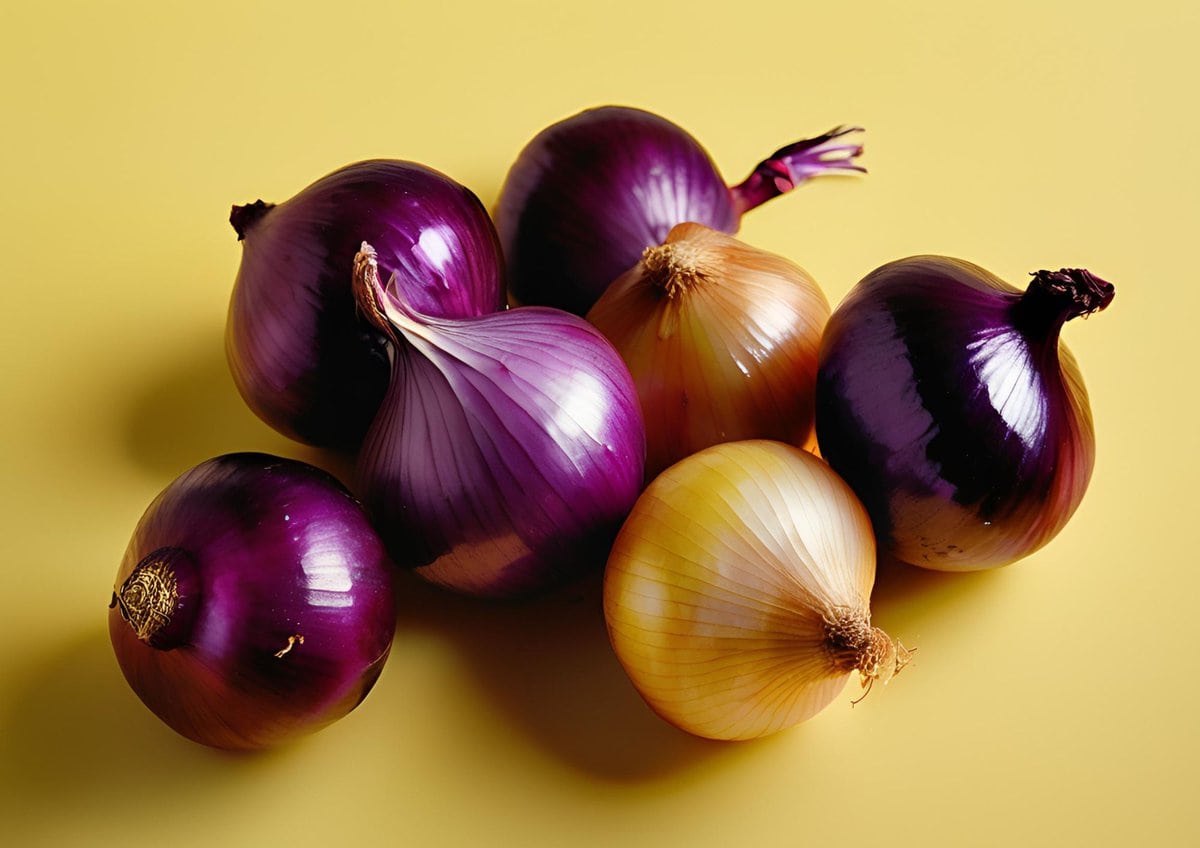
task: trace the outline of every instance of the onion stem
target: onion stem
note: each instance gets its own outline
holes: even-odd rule
[[[1012,321],[1026,331],[1044,336],[1057,330],[1064,322],[1080,316],[1085,317],[1106,308],[1113,299],[1115,290],[1113,285],[1083,269],[1064,268],[1056,272],[1040,270],[1031,274],[1033,280],[1015,305],[1012,315]]]
[[[242,241],[253,226],[269,211],[275,207],[275,203],[268,203],[260,199],[253,203],[233,206],[231,212],[229,220],[237,235],[238,241]]]
[[[416,320],[410,307],[400,299],[394,284],[394,274],[387,285],[383,284],[379,275],[376,250],[368,243],[364,241],[354,260],[352,288],[356,303],[364,317],[396,344],[400,341],[397,331],[423,336],[421,324]]]
[[[833,144],[834,140],[854,132],[861,132],[862,128],[839,126],[819,136],[794,142],[774,152],[771,156],[759,163],[743,182],[730,188],[734,201],[735,210],[739,216],[760,205],[791,190],[816,176],[848,171],[865,173],[866,169],[854,163],[853,159],[863,153],[863,146],[855,144]]]

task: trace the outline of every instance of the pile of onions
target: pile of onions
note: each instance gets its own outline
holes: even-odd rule
[[[355,292],[362,313],[391,340],[395,353],[390,387],[360,452],[359,475],[365,502],[396,563],[440,585],[465,593],[493,597],[533,594],[602,564],[608,546],[641,489],[645,448],[644,432],[634,386],[617,353],[598,331],[579,318],[557,310],[528,307],[472,318],[436,318],[416,312],[394,279],[386,286],[380,281],[374,251],[365,243],[355,266]]]
[[[170,727],[199,743],[232,750],[268,747],[327,725],[351,712],[371,690],[389,653],[394,627],[391,563],[456,592],[496,598],[538,593],[605,562],[603,610],[614,651],[637,690],[656,713],[688,732],[713,739],[749,739],[787,728],[823,710],[857,671],[864,687],[887,683],[911,654],[870,622],[877,547],[916,565],[956,571],[1005,565],[1041,547],[1062,529],[1084,496],[1095,459],[1091,414],[1079,369],[1058,337],[1065,321],[1106,308],[1113,286],[1080,268],[1037,272],[1025,292],[962,260],[920,255],[885,265],[863,279],[833,314],[818,286],[798,265],[732,239],[744,213],[817,175],[861,171],[845,127],[778,149],[737,185],[727,186],[705,149],[681,127],[641,109],[606,107],[583,112],[545,129],[526,146],[508,174],[496,209],[498,234],[475,195],[443,174],[412,162],[373,159],[334,171],[280,206],[261,202],[234,207],[230,220],[245,248],[229,307],[226,349],[235,384],[251,408],[270,425],[301,442],[355,450],[364,507],[333,477],[302,463],[259,454],[229,454],[201,464],[175,479],[150,505],[133,534],[113,586],[108,629],[122,672],[141,700]],[[803,450],[815,423],[823,462]]]
[[[901,561],[941,570],[974,570],[1006,565],[1039,549],[1062,529],[1083,499],[1094,463],[1094,435],[1088,398],[1076,361],[1058,338],[1064,322],[1105,309],[1114,296],[1113,286],[1082,269],[1036,272],[1024,293],[970,262],[938,256],[917,256],[886,264],[863,279],[831,316],[822,344],[817,389],[817,433],[821,453],[862,499],[870,513],[880,545]]]
[[[887,682],[907,661],[909,652],[871,624],[868,602],[875,576],[875,546],[868,517],[852,492],[822,461],[794,447],[766,440],[721,444],[686,458],[659,476],[640,497],[616,541],[604,576],[604,610],[614,650],[636,688],[655,712],[689,733],[716,739],[747,739],[777,732],[813,716],[835,698],[856,670],[865,685]]]
[[[352,711],[372,688],[389,653],[395,625],[390,568],[381,543],[356,500],[331,476],[303,463],[260,454],[232,454],[206,461],[177,478],[154,500],[138,523],[118,571],[108,618],[110,638],[124,676],[139,698],[172,729],[197,742],[225,749],[260,749],[323,727]]]
[[[608,106],[587,110],[548,127],[526,145],[508,173],[496,207],[496,222],[508,266],[511,299],[518,303],[550,305],[583,315],[616,277],[636,264],[646,248],[661,244],[675,225],[691,221],[728,234],[737,232],[742,214],[818,175],[864,170],[852,162],[863,148],[838,141],[858,128],[838,127],[822,135],[785,146],[757,165],[742,183],[728,187],[704,147],[681,127],[655,114],[634,108]]]
[[[385,338],[356,315],[349,268],[363,238],[374,243],[383,269],[392,273],[414,307],[433,316],[464,317],[492,313],[504,305],[504,282],[498,240],[485,210],[473,193],[444,175],[418,163],[375,159],[346,166],[322,178],[282,205],[258,202],[233,208],[230,220],[245,248],[230,303],[225,348],[235,383],[249,407],[267,423],[289,437],[315,445],[356,449],[376,412],[388,383],[389,367]]]
[[[804,445],[811,434],[819,341],[830,308],[820,288],[803,269],[782,257],[749,246],[729,236],[699,224],[689,223],[674,227],[662,245],[646,249],[637,265],[616,279],[586,315],[619,350],[636,384],[646,426],[648,479],[688,455],[719,442],[764,438]]]

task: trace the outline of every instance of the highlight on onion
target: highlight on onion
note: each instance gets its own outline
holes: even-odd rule
[[[778,255],[752,248],[732,237],[699,224],[685,223],[673,228],[662,245],[645,249],[637,265],[616,279],[587,314],[587,319],[602,331],[622,355],[635,381],[645,422],[647,442],[646,474],[649,479],[680,459],[713,444],[757,438],[774,439],[804,446],[812,430],[816,373],[820,336],[831,309],[817,284],[802,268]]]
[[[871,624],[869,602],[875,574],[875,546],[868,517],[853,493],[822,461],[792,446],[766,440],[716,445],[682,460],[655,479],[640,497],[615,542],[604,577],[604,610],[613,647],[629,678],[652,709],[669,722],[693,734],[714,739],[750,739],[779,731],[812,717],[836,698],[853,672],[858,671],[864,687],[886,682],[909,661],[910,652]]]
[[[435,318],[415,312],[395,283],[382,284],[372,249],[365,243],[355,263],[355,290],[361,310],[391,339],[395,351],[391,385],[359,455],[359,477],[366,504],[396,563],[437,584],[467,594],[494,597],[532,594],[601,566],[612,539],[641,489],[645,448],[644,431],[633,383],[618,354],[599,332],[578,317],[546,308],[522,308],[471,318]]]
[[[1042,547],[1063,528],[1083,499],[1094,465],[1094,434],[1088,398],[1079,368],[1058,335],[1065,321],[1105,309],[1115,295],[1113,286],[1082,269],[1036,272],[1024,293],[970,262],[939,256],[916,256],[887,264],[863,278],[831,316],[822,344],[817,386],[817,434],[821,453],[862,499],[871,516],[880,545],[903,562],[940,570],[976,570],[1006,565]]]
[[[415,308],[434,316],[465,317],[494,312],[504,306],[505,290],[498,238],[482,204],[469,190],[435,170],[411,161],[373,160],[348,165],[315,182],[287,202],[277,205],[261,202],[234,207],[230,220],[245,248],[230,302],[226,336],[227,356],[236,386],[251,409],[269,425],[291,438],[319,446],[356,449],[381,402],[390,376],[384,336],[356,315],[349,268],[364,236],[375,245],[383,269],[392,274]]]
[[[137,525],[117,574],[108,619],[111,642],[125,679],[145,705],[178,733],[201,744],[227,749],[263,749],[325,726],[352,711],[370,691],[388,656],[395,625],[390,569],[383,547],[358,503],[333,477],[304,463],[261,454],[241,453],[210,459],[178,477],[153,501]]]
[[[729,234],[737,233],[742,214],[818,175],[865,170],[852,162],[863,148],[840,140],[859,128],[839,126],[822,135],[785,146],[757,165],[742,183],[728,187],[706,150],[687,131],[660,116],[635,108],[608,106],[586,110],[546,128],[524,147],[506,177],[494,214],[508,265],[511,300],[519,303],[549,305],[583,315],[616,277],[636,264],[645,248],[661,244],[675,225],[692,221]]]

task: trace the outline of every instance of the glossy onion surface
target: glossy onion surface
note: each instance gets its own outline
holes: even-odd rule
[[[865,681],[887,682],[907,653],[871,624],[868,603],[875,577],[875,548],[867,515],[849,488],[820,460],[795,447],[772,441],[718,444],[672,466],[647,487],[618,536],[605,572],[604,607],[612,644],[629,677],[648,704],[666,720],[696,735],[720,739],[745,739],[773,733],[813,716],[836,697],[856,668]]]
[[[855,490],[870,512],[880,544],[904,562],[944,570],[973,570],[1005,565],[1040,548],[1062,529],[1083,498],[1094,464],[1094,434],[1087,393],[1074,358],[1059,340],[1061,325],[1070,318],[1104,308],[1113,297],[1113,286],[1081,270],[1037,273],[1025,294],[972,263],[939,256],[917,256],[884,265],[863,279],[831,316],[822,345],[817,392],[817,432],[821,453]]]
[[[831,310],[818,285],[803,269],[780,256],[755,249],[731,237],[698,224],[688,223],[673,228],[663,245],[647,249],[638,265],[616,279],[588,313],[588,320],[600,329],[621,353],[636,384],[647,429],[647,477],[652,477],[683,457],[716,443],[757,438],[775,439],[803,446],[813,426],[814,395],[820,335]]]
[[[503,307],[505,294],[499,243],[485,210],[472,192],[439,172],[416,163],[374,159],[347,166],[315,182],[293,198],[276,206],[259,202],[235,208],[230,219],[245,247],[230,305],[226,337],[227,355],[237,388],[253,411],[279,432],[306,443],[352,449],[358,446],[378,407],[388,383],[389,365],[383,336],[356,315],[351,283],[352,262],[362,240],[370,239],[387,274],[393,274],[415,308],[432,315],[460,317],[490,313]]]
[[[180,476],[154,500],[137,526],[117,574],[108,618],[111,641],[125,678],[144,703],[174,730],[199,743],[226,749],[263,749],[333,722],[358,706],[378,677],[389,652],[395,625],[390,568],[382,545],[357,502],[333,477],[303,463],[260,454],[232,454],[209,460]]]
[[[678,125],[641,109],[609,106],[587,110],[548,127],[527,144],[508,173],[496,207],[496,222],[508,264],[511,295],[517,303],[555,306],[582,316],[615,278],[633,266],[645,248],[660,244],[676,224],[693,221],[726,233],[736,233],[742,213],[820,173],[862,169],[847,162],[862,150],[860,146],[831,143],[850,129],[841,129],[782,148],[758,166],[746,181],[730,189],[702,145]]]
[[[645,448],[644,430],[631,377],[613,347],[587,322],[557,310],[529,307],[466,319],[437,319],[410,312],[394,288],[384,289],[366,251],[360,264],[360,303],[395,335],[395,362],[389,391],[359,455],[359,473],[366,503],[396,562],[433,582],[464,593],[486,596],[514,596],[537,592],[602,564],[612,539],[641,489]]]

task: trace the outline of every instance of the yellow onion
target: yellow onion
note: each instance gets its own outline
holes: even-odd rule
[[[811,717],[833,701],[856,670],[864,687],[886,682],[908,661],[910,652],[871,624],[868,602],[875,577],[875,545],[867,514],[850,489],[824,462],[792,446],[766,440],[719,444],[673,465],[646,488],[620,532],[609,559],[604,581],[604,609],[610,637],[620,662],[643,698],[662,718],[693,734],[714,739],[748,739],[780,731]]]
[[[756,249],[723,233],[693,222],[674,226],[663,245],[647,248],[638,264],[615,280],[586,316],[613,343],[629,367],[638,392],[647,431],[647,480],[684,457],[716,443],[758,438],[773,439],[803,446],[812,430],[820,336],[831,310],[817,283],[801,268],[783,257]]]

